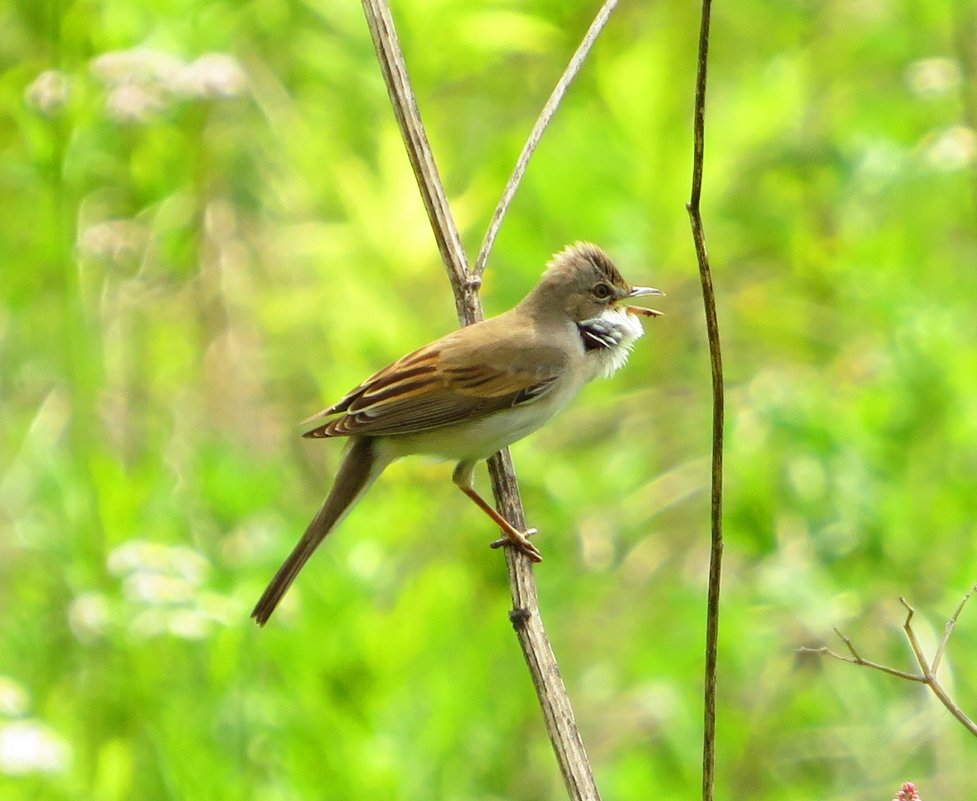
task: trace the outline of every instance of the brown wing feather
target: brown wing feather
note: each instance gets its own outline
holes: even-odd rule
[[[342,398],[339,402],[304,422],[314,423],[337,414],[341,415],[306,432],[303,436],[317,438],[370,434],[374,435],[415,433],[490,414],[512,406],[533,402],[546,394],[555,384],[560,370],[520,370],[510,364],[501,367],[484,364],[459,364],[444,356],[444,341],[439,341],[406,356],[375,374]]]

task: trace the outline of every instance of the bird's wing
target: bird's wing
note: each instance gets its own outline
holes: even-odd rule
[[[498,345],[474,349],[459,347],[458,338],[449,336],[408,355],[375,374],[350,392],[336,404],[303,422],[314,423],[331,418],[303,435],[318,438],[355,435],[390,435],[414,433],[486,416],[504,409],[534,402],[552,390],[562,373],[563,363],[558,352],[540,355],[536,348],[531,366],[524,364],[526,353],[512,353],[512,348]]]

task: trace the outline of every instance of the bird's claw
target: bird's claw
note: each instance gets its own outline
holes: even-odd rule
[[[528,538],[538,533],[537,528],[531,528],[523,532],[515,532],[490,543],[490,547],[494,549],[507,546],[514,547],[520,552],[532,561],[537,563],[542,561],[542,555],[538,549],[530,542]]]

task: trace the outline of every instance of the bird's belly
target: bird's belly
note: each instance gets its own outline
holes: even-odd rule
[[[485,459],[501,449],[533,432],[542,426],[577,395],[578,386],[553,393],[553,397],[548,397],[524,406],[518,406],[484,417],[418,433],[384,437],[385,444],[393,450],[398,457],[414,454],[430,455],[457,461]]]

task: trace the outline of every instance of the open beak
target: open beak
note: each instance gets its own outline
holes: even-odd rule
[[[664,313],[655,309],[628,305],[624,307],[627,313],[638,316],[653,317],[661,316]],[[654,295],[661,296],[666,294],[659,289],[648,287],[633,287],[631,291],[626,297],[631,298]]]
[[[630,293],[628,293],[627,297],[632,298],[653,295],[663,296],[666,294],[659,289],[648,287],[633,287]]]

